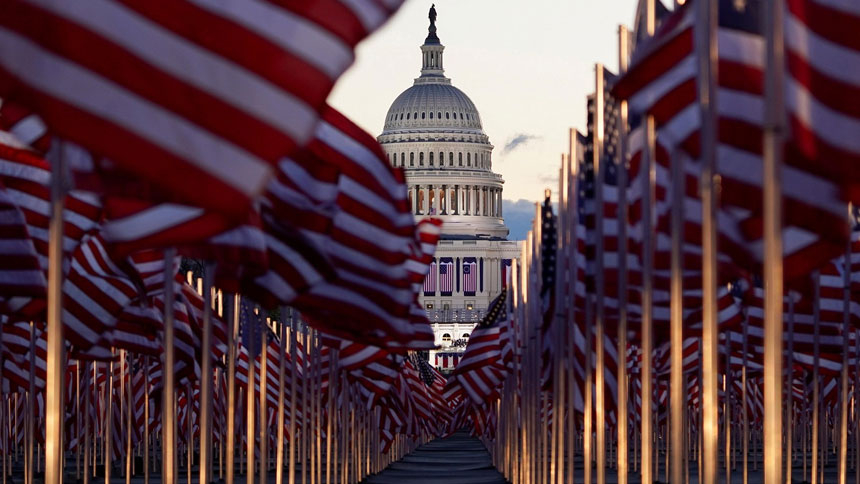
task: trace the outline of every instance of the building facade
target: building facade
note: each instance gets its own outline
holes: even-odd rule
[[[436,366],[447,367],[440,361],[454,361],[454,354],[462,350],[472,328],[506,282],[511,266],[520,255],[520,242],[506,240],[508,230],[503,219],[502,202],[503,178],[492,171],[492,144],[483,129],[479,112],[469,97],[453,85],[444,73],[444,47],[436,34],[435,9],[431,9],[428,34],[421,48],[421,72],[412,85],[395,99],[387,113],[382,134],[377,138],[392,165],[405,169],[409,200],[416,218],[433,217],[443,220],[442,237],[419,299],[434,325],[436,341],[451,358],[443,357]],[[436,360],[431,353],[431,364]]]

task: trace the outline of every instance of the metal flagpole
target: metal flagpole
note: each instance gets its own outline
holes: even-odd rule
[[[731,343],[730,332],[725,332],[725,342],[724,357],[725,361],[724,386],[724,440],[725,448],[724,452],[725,464],[725,484],[731,484],[731,473],[732,469],[731,454],[731,442],[732,434],[731,429],[732,417],[731,398],[732,390],[731,369]]]
[[[86,387],[84,395],[84,420],[83,443],[84,447],[83,466],[83,484],[89,484],[90,476],[90,418],[91,388],[94,384],[94,382],[91,378],[91,373],[87,370],[85,373]],[[93,426],[95,427],[95,422],[93,422]]]
[[[131,358],[127,351],[125,351],[125,356],[128,380],[125,384],[126,398],[126,461],[125,466],[126,480],[126,484],[131,484],[132,466],[133,457],[132,452],[132,440],[131,436],[132,432],[132,385],[133,377],[131,365]]]
[[[279,336],[280,340],[279,351],[279,368],[277,414],[277,426],[276,471],[276,484],[283,484],[284,431],[285,381],[284,375],[285,371],[286,339],[286,324],[288,311],[287,307],[283,306],[280,308],[281,318],[281,322],[279,326]]]
[[[791,472],[792,466],[792,443],[793,423],[792,416],[793,396],[792,396],[794,356],[793,342],[794,328],[794,297],[788,296],[788,327],[787,370],[787,378],[785,391],[786,409],[785,421],[786,433],[786,471],[786,484],[791,484],[792,480],[792,476]]]
[[[290,411],[289,434],[290,441],[289,446],[289,457],[288,480],[288,484],[295,484],[296,460],[296,419],[297,375],[297,321],[294,314],[290,313],[290,344],[289,349],[291,360],[290,399]]]
[[[684,446],[683,424],[685,399],[683,373],[683,265],[682,242],[684,209],[683,205],[684,189],[684,180],[683,161],[679,153],[675,152],[671,158],[671,244],[670,323],[670,394],[671,476],[670,483],[683,484]]]
[[[257,373],[255,369],[255,359],[253,355],[252,348],[249,347],[249,372],[246,396],[246,457],[246,480],[247,484],[254,484],[255,464],[255,448],[254,443],[256,434],[255,419],[255,408],[256,404],[255,399]],[[255,338],[255,334],[247,334],[248,328],[246,328],[245,338],[253,343],[248,343],[253,347]],[[249,324],[247,326],[252,327],[251,331],[257,331],[256,324]],[[264,388],[261,381],[261,390]]]
[[[162,369],[163,390],[162,395],[162,458],[161,471],[163,484],[176,484],[176,427],[176,416],[174,402],[175,388],[174,319],[174,300],[173,263],[176,253],[175,248],[165,249],[164,300],[164,316]]]
[[[748,484],[748,462],[749,440],[749,418],[747,370],[748,360],[748,337],[749,323],[747,314],[744,311],[742,351],[743,353],[742,371],[741,375],[742,383],[742,407],[743,435],[742,444],[743,448],[742,457],[743,479],[742,477],[743,484]]]
[[[76,466],[76,479],[81,479],[81,473],[80,462],[81,456],[81,437],[82,425],[80,415],[81,396],[80,391],[81,377],[80,360],[76,360],[75,373],[75,407],[78,411],[75,421],[75,425],[77,437],[77,442],[75,454]],[[0,405],[0,427],[2,427],[3,417],[3,409]],[[3,458],[4,472],[6,462],[5,455],[6,449],[4,446],[4,454]],[[0,368],[3,368],[3,359],[0,355]],[[2,340],[2,325],[0,325],[0,340]],[[4,480],[5,482],[5,473]]]
[[[574,462],[576,446],[576,424],[573,410],[576,387],[575,375],[572,368],[575,357],[574,344],[573,316],[575,309],[577,275],[576,258],[578,207],[577,197],[578,147],[576,130],[572,128],[569,131],[569,143],[567,161],[567,171],[568,181],[567,185],[568,223],[567,270],[569,277],[567,300],[570,307],[570,317],[566,323],[567,334],[565,346],[567,350],[567,365],[566,381],[568,409],[567,434],[569,441],[567,448],[567,464],[565,482],[572,483],[574,478]],[[512,284],[518,284],[515,262],[512,266]],[[514,464],[519,465],[520,459],[516,459]],[[516,402],[518,396],[515,392],[513,396]],[[515,368],[518,363],[515,358]]]
[[[718,364],[717,360],[718,344],[718,310],[716,298],[717,286],[716,207],[717,201],[716,186],[715,111],[716,105],[714,84],[717,70],[716,41],[717,1],[705,0],[699,3],[700,9],[697,40],[699,64],[699,95],[702,118],[702,171],[700,185],[702,204],[703,295],[702,382],[703,433],[703,482],[716,482],[717,476],[719,434],[718,423]]]
[[[593,169],[595,177],[595,233],[597,238],[595,246],[595,288],[596,292],[595,323],[595,349],[596,357],[595,380],[595,424],[596,438],[597,484],[605,484],[606,451],[605,430],[605,389],[604,314],[605,310],[604,301],[605,290],[603,272],[604,264],[603,193],[605,170],[602,161],[603,154],[604,114],[604,66],[597,62],[595,69],[594,117],[593,138]]]
[[[112,426],[113,406],[113,389],[114,367],[113,358],[108,362],[106,384],[106,397],[107,405],[105,415],[105,419],[104,434],[105,438],[104,455],[104,480],[105,484],[110,484],[112,457],[112,444],[113,430]],[[111,352],[112,358],[115,354],[115,351],[112,347]]]
[[[331,347],[329,355],[329,380],[327,412],[326,449],[326,484],[332,484],[332,478],[333,451],[332,446],[334,442],[335,446],[337,440],[333,439],[335,406],[335,400],[334,396],[337,389],[337,374],[338,350]],[[378,417],[376,420],[378,425]],[[336,455],[336,448],[334,451]]]
[[[814,337],[813,348],[814,354],[812,383],[813,387],[812,403],[812,449],[811,484],[817,484],[819,475],[818,468],[819,460],[820,414],[820,387],[819,372],[820,344],[819,312],[820,310],[820,275],[817,269],[813,274],[813,326]]]
[[[64,337],[61,317],[62,313],[63,251],[64,198],[66,190],[65,161],[60,143],[59,153],[51,157],[51,215],[49,225],[47,309],[47,343],[45,401],[45,419],[46,439],[45,455],[46,461],[45,484],[60,484],[63,479],[63,437],[64,399],[63,383],[64,373]]]
[[[232,301],[232,307],[227,307],[231,317],[227,333],[227,346],[228,352],[227,373],[227,419],[226,452],[226,473],[225,484],[233,484],[235,471],[235,452],[236,448],[235,433],[236,406],[237,402],[236,389],[236,365],[238,330],[239,313],[241,296],[235,293],[228,301]]]
[[[782,484],[782,454],[781,440],[782,422],[782,358],[783,320],[782,316],[783,296],[781,193],[782,132],[784,123],[783,100],[783,2],[765,2],[765,15],[766,61],[765,84],[766,107],[763,143],[764,219],[764,286],[765,290],[764,355],[764,433],[763,437],[764,451],[764,484]]]
[[[144,389],[144,423],[143,462],[144,484],[149,484],[150,472],[150,453],[150,439],[149,428],[150,424],[149,379],[149,358],[143,355]]]
[[[849,369],[848,365],[849,349],[850,313],[851,253],[851,241],[850,236],[847,242],[843,266],[843,321],[842,328],[843,350],[843,359],[841,379],[840,430],[839,453],[839,484],[847,484],[848,419],[849,391],[848,375]]]
[[[202,294],[204,304],[203,313],[203,324],[201,342],[201,355],[199,407],[199,484],[209,484],[212,480],[212,388],[213,384],[212,355],[211,349],[212,345],[212,286],[214,278],[215,264],[207,263],[204,267]],[[189,406],[191,397],[189,395]]]
[[[652,462],[652,399],[653,395],[652,382],[653,316],[653,255],[652,208],[654,204],[654,187],[656,172],[656,135],[654,117],[649,115],[646,119],[646,148],[642,160],[643,180],[642,217],[643,236],[642,245],[642,269],[643,273],[641,339],[642,352],[641,367],[641,426],[640,430],[641,446],[641,475],[640,482],[649,483],[654,481]],[[646,0],[646,34],[650,37],[654,35],[656,19],[656,8],[654,0]]]
[[[27,439],[25,459],[25,480],[26,484],[33,484],[34,470],[34,454],[35,400],[35,384],[34,380],[35,362],[35,326],[33,321],[30,321],[30,339],[29,362],[27,405],[27,419],[26,421]]]
[[[617,169],[618,211],[618,308],[617,351],[617,428],[617,472],[618,484],[627,484],[629,468],[628,463],[628,405],[626,355],[627,351],[627,197],[627,154],[628,108],[626,100],[621,100],[619,107],[618,152]],[[619,70],[622,75],[627,71],[629,56],[629,33],[625,25],[620,25],[618,30],[619,42]]]
[[[262,332],[261,336],[260,361],[260,393],[259,404],[260,408],[259,419],[259,446],[260,450],[259,479],[259,484],[266,484],[267,480],[268,464],[268,457],[267,446],[268,442],[267,407],[267,387],[268,359],[267,355],[268,351],[268,328],[266,324],[266,328],[260,328]]]

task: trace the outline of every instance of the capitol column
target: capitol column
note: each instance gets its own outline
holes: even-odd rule
[[[454,188],[454,193],[455,205],[454,207],[455,215],[460,215],[461,210],[460,205],[460,198],[459,185],[455,183]]]
[[[424,194],[423,198],[422,207],[422,215],[429,215],[429,185],[424,185],[421,189],[422,193]]]
[[[501,218],[503,217],[503,193],[501,187],[498,191],[499,206],[498,207],[498,217]]]

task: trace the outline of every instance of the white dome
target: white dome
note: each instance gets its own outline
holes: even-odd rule
[[[384,133],[401,130],[430,129],[436,128],[446,130],[454,128],[460,130],[465,129],[477,131],[483,134],[480,116],[474,104],[465,93],[450,84],[436,83],[419,83],[409,88],[399,95],[392,104],[388,111],[384,127]]]

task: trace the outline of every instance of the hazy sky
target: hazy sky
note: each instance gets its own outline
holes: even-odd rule
[[[561,153],[567,151],[569,126],[585,130],[585,96],[594,90],[594,62],[602,62],[613,71],[617,71],[617,29],[619,24],[631,25],[637,0],[436,0],[438,37],[445,46],[445,74],[472,99],[480,112],[484,128],[494,146],[493,169],[505,177],[504,199],[539,200],[545,187],[556,188]],[[356,64],[339,80],[329,102],[373,135],[380,135],[386,113],[393,100],[418,77],[421,65],[420,46],[427,34],[429,1],[406,0],[405,5],[384,27],[358,47]],[[518,137],[525,141],[506,153],[505,145]]]

